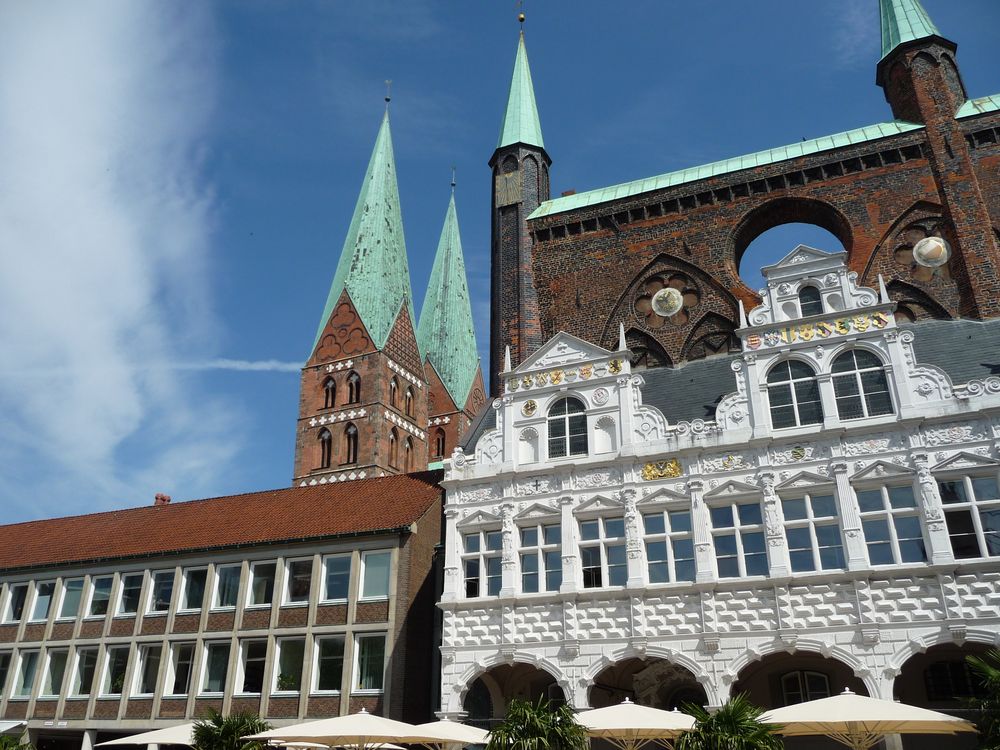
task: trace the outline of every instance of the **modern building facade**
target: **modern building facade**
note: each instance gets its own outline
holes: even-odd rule
[[[432,709],[434,603],[436,598],[435,547],[440,541],[441,497],[438,471],[314,487],[286,489],[181,503],[158,502],[155,506],[0,527],[0,717],[26,722],[30,740],[41,750],[88,748],[99,741],[197,718],[211,708],[227,713],[248,709],[278,724],[366,709],[401,719],[422,720]]]
[[[557,695],[579,708],[607,705],[625,698],[669,708],[691,699],[718,706],[734,693],[747,691],[757,704],[773,707],[850,689],[873,696],[954,710],[972,689],[962,658],[1000,642],[1000,382],[986,352],[1000,352],[1000,322],[943,321],[900,325],[884,282],[862,287],[844,255],[800,246],[765,272],[763,302],[741,318],[736,332],[742,353],[670,368],[632,369],[624,326],[610,351],[561,332],[523,362],[501,373],[503,393],[447,463],[442,712],[485,720],[501,716],[511,696]]]

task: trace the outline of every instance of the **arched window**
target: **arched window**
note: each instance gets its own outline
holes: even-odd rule
[[[781,428],[823,423],[823,414],[818,385],[814,371],[808,364],[797,360],[784,360],[771,369],[767,376],[771,420],[773,428]]]
[[[320,468],[329,468],[332,460],[332,434],[325,428],[319,432],[318,438],[320,447]]]
[[[839,355],[832,363],[833,382],[839,417],[845,420],[884,415],[893,413],[892,401],[883,365],[877,356],[868,351],[853,349]]]
[[[412,389],[413,388],[407,387],[405,394],[404,401],[404,411],[406,415],[412,417],[413,415],[413,399],[414,397]]]
[[[435,431],[434,450],[434,457],[442,457],[445,455],[446,443],[446,434],[443,428],[439,428]]]
[[[822,299],[819,290],[814,286],[808,285],[802,287],[799,291],[798,295],[800,310],[800,315],[804,317],[812,315],[822,314],[824,311]]]
[[[405,472],[409,472],[413,471],[413,443],[411,439],[407,438],[404,445],[404,460],[403,467]]]
[[[333,377],[327,377],[323,384],[324,400],[324,408],[329,409],[335,407],[336,395],[336,384]]]
[[[398,408],[397,400],[398,396],[398,381],[396,377],[393,377],[390,382],[389,391],[389,403],[392,408]]]
[[[550,458],[588,454],[587,433],[587,420],[583,403],[579,399],[568,397],[559,400],[550,408],[547,421],[548,433],[548,454]]]
[[[388,456],[388,462],[391,467],[396,467],[398,464],[398,433],[394,427],[390,432],[388,440],[389,441]]]
[[[356,372],[352,371],[347,377],[348,395],[347,403],[354,404],[361,402],[361,381],[360,377]]]
[[[345,428],[345,457],[344,464],[356,464],[358,460],[358,430],[353,423],[348,423]]]

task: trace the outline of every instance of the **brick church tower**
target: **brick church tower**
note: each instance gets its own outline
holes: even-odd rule
[[[505,349],[510,346],[512,365],[516,366],[544,341],[534,277],[533,246],[526,219],[541,203],[549,199],[549,168],[551,161],[544,146],[524,39],[523,30],[520,35],[505,113],[497,146],[489,163],[493,173],[491,261],[490,393],[497,393],[497,375],[502,368]]]
[[[302,369],[293,481],[295,485],[312,485],[428,469],[429,451],[436,461],[454,446],[484,398],[453,195],[450,202],[421,321],[421,345],[418,338],[396,176],[388,110],[384,114],[309,358]]]

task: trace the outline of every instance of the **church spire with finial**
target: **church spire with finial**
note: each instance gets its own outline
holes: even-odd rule
[[[940,33],[919,0],[879,0],[882,49],[882,58],[889,54],[897,47],[906,43],[934,36],[940,36]]]
[[[525,43],[523,26],[524,22],[524,13],[519,13],[519,20],[521,27],[513,72],[497,149],[519,143],[544,149],[544,144]]]

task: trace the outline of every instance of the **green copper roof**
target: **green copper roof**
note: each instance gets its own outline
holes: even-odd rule
[[[858,144],[923,128],[922,125],[901,121],[894,121],[869,126],[841,133],[800,142],[789,145],[664,174],[631,182],[554,199],[541,204],[528,218],[533,219],[657,190],[681,185],[686,183],[779,162],[848,145]]]
[[[883,58],[901,44],[931,36],[940,35],[940,33],[918,0],[880,0],[881,33]]]
[[[464,407],[479,366],[471,306],[454,197],[453,193],[448,207],[422,309],[417,334],[419,347],[429,362],[433,365],[458,408]]]
[[[518,143],[544,148],[541,129],[523,34],[520,34],[515,64],[500,136],[497,145],[497,149]]]
[[[314,343],[314,349],[345,287],[376,347],[383,347],[401,307],[406,304],[411,320],[415,320],[398,192],[388,112],[385,113],[368,166]]]
[[[994,112],[1000,110],[1000,94],[988,96],[966,101],[956,114],[956,119]]]

